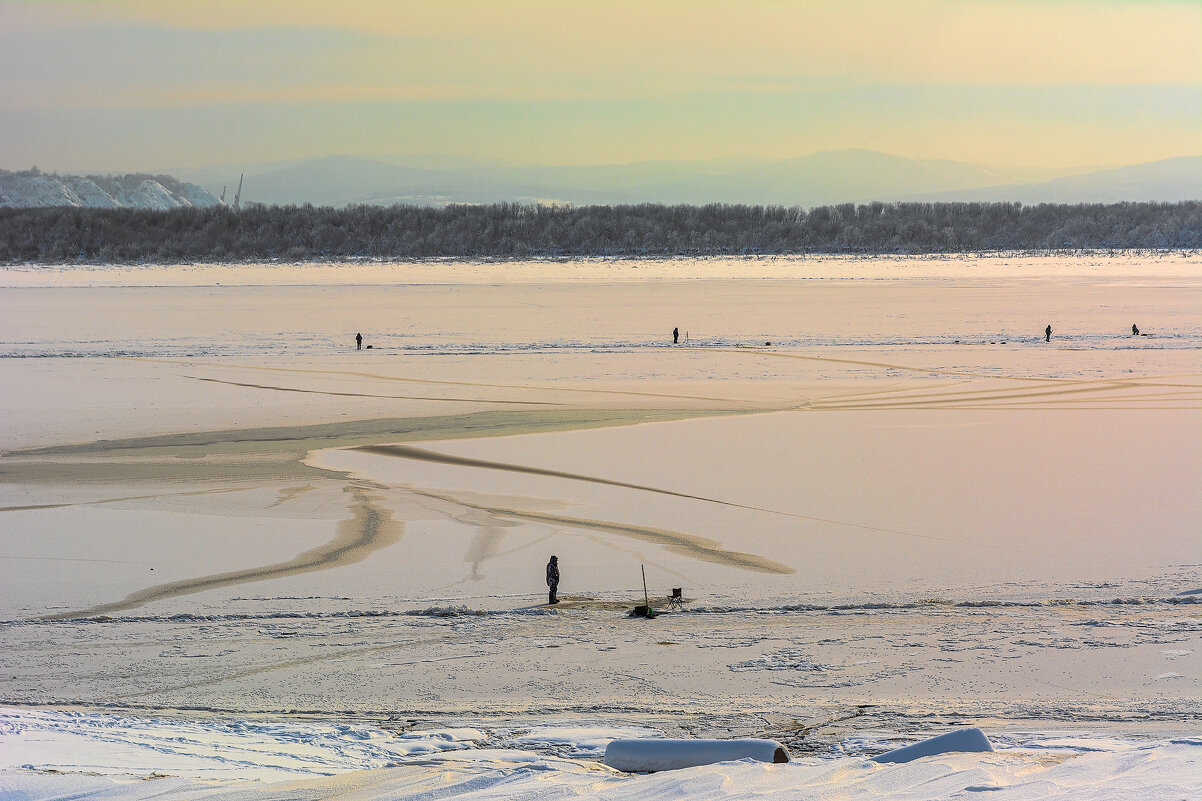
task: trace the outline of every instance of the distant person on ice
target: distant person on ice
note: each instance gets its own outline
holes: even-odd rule
[[[546,580],[549,590],[548,604],[558,604],[557,589],[560,578],[557,556],[552,554],[546,568]]]
[[[357,349],[362,349],[362,344],[363,338],[361,333],[357,333],[355,338]]]
[[[1052,329],[1049,323],[1045,330],[1045,341],[1050,343],[1050,338],[1052,333]]]
[[[678,327],[674,327],[672,334],[673,338],[673,345],[678,344],[679,336],[679,331]]]
[[[1137,336],[1141,335],[1138,328],[1137,325],[1133,324],[1132,327],[1132,335]]]

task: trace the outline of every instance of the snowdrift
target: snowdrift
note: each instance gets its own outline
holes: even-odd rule
[[[766,739],[715,740],[657,739],[620,739],[610,742],[605,752],[604,761],[607,766],[626,772],[651,772],[678,769],[746,759],[771,763],[789,763],[789,753],[779,742]]]
[[[872,761],[880,763],[904,763],[925,757],[954,752],[990,752],[994,750],[986,735],[979,728],[966,728],[941,735],[873,757]]]

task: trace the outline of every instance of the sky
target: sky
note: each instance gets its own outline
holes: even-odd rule
[[[442,154],[519,164],[603,164],[652,160],[788,158],[828,149],[866,148],[909,157],[1031,167],[1109,166],[1202,154],[1202,0],[738,0],[608,0],[588,3],[571,0],[85,0],[0,1],[0,167],[71,171],[136,171],[280,161],[336,154]]]

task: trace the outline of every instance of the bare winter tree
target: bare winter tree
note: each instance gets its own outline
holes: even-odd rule
[[[414,259],[433,257],[488,258],[565,258],[585,256],[690,256],[805,253],[910,254],[971,251],[1202,248],[1202,201],[1171,203],[1137,203],[1022,206],[1016,203],[893,203],[847,204],[809,209],[743,205],[665,206],[656,204],[574,207],[503,204],[438,208],[411,206],[375,207],[249,206],[238,212],[224,207],[186,208],[163,211],[63,207],[26,209],[0,208],[0,261],[33,263],[238,261],[365,258]]]

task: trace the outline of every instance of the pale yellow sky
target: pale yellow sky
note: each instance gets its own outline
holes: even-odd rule
[[[1202,152],[1202,2],[958,0],[843,0],[839,2],[660,0],[461,2],[316,2],[312,0],[92,0],[88,2],[0,2],[0,149],[6,166],[129,168],[291,158],[338,153],[442,153],[534,163],[596,163],[634,160],[796,156],[822,149],[865,147],[906,156],[1036,166],[1124,164]]]

